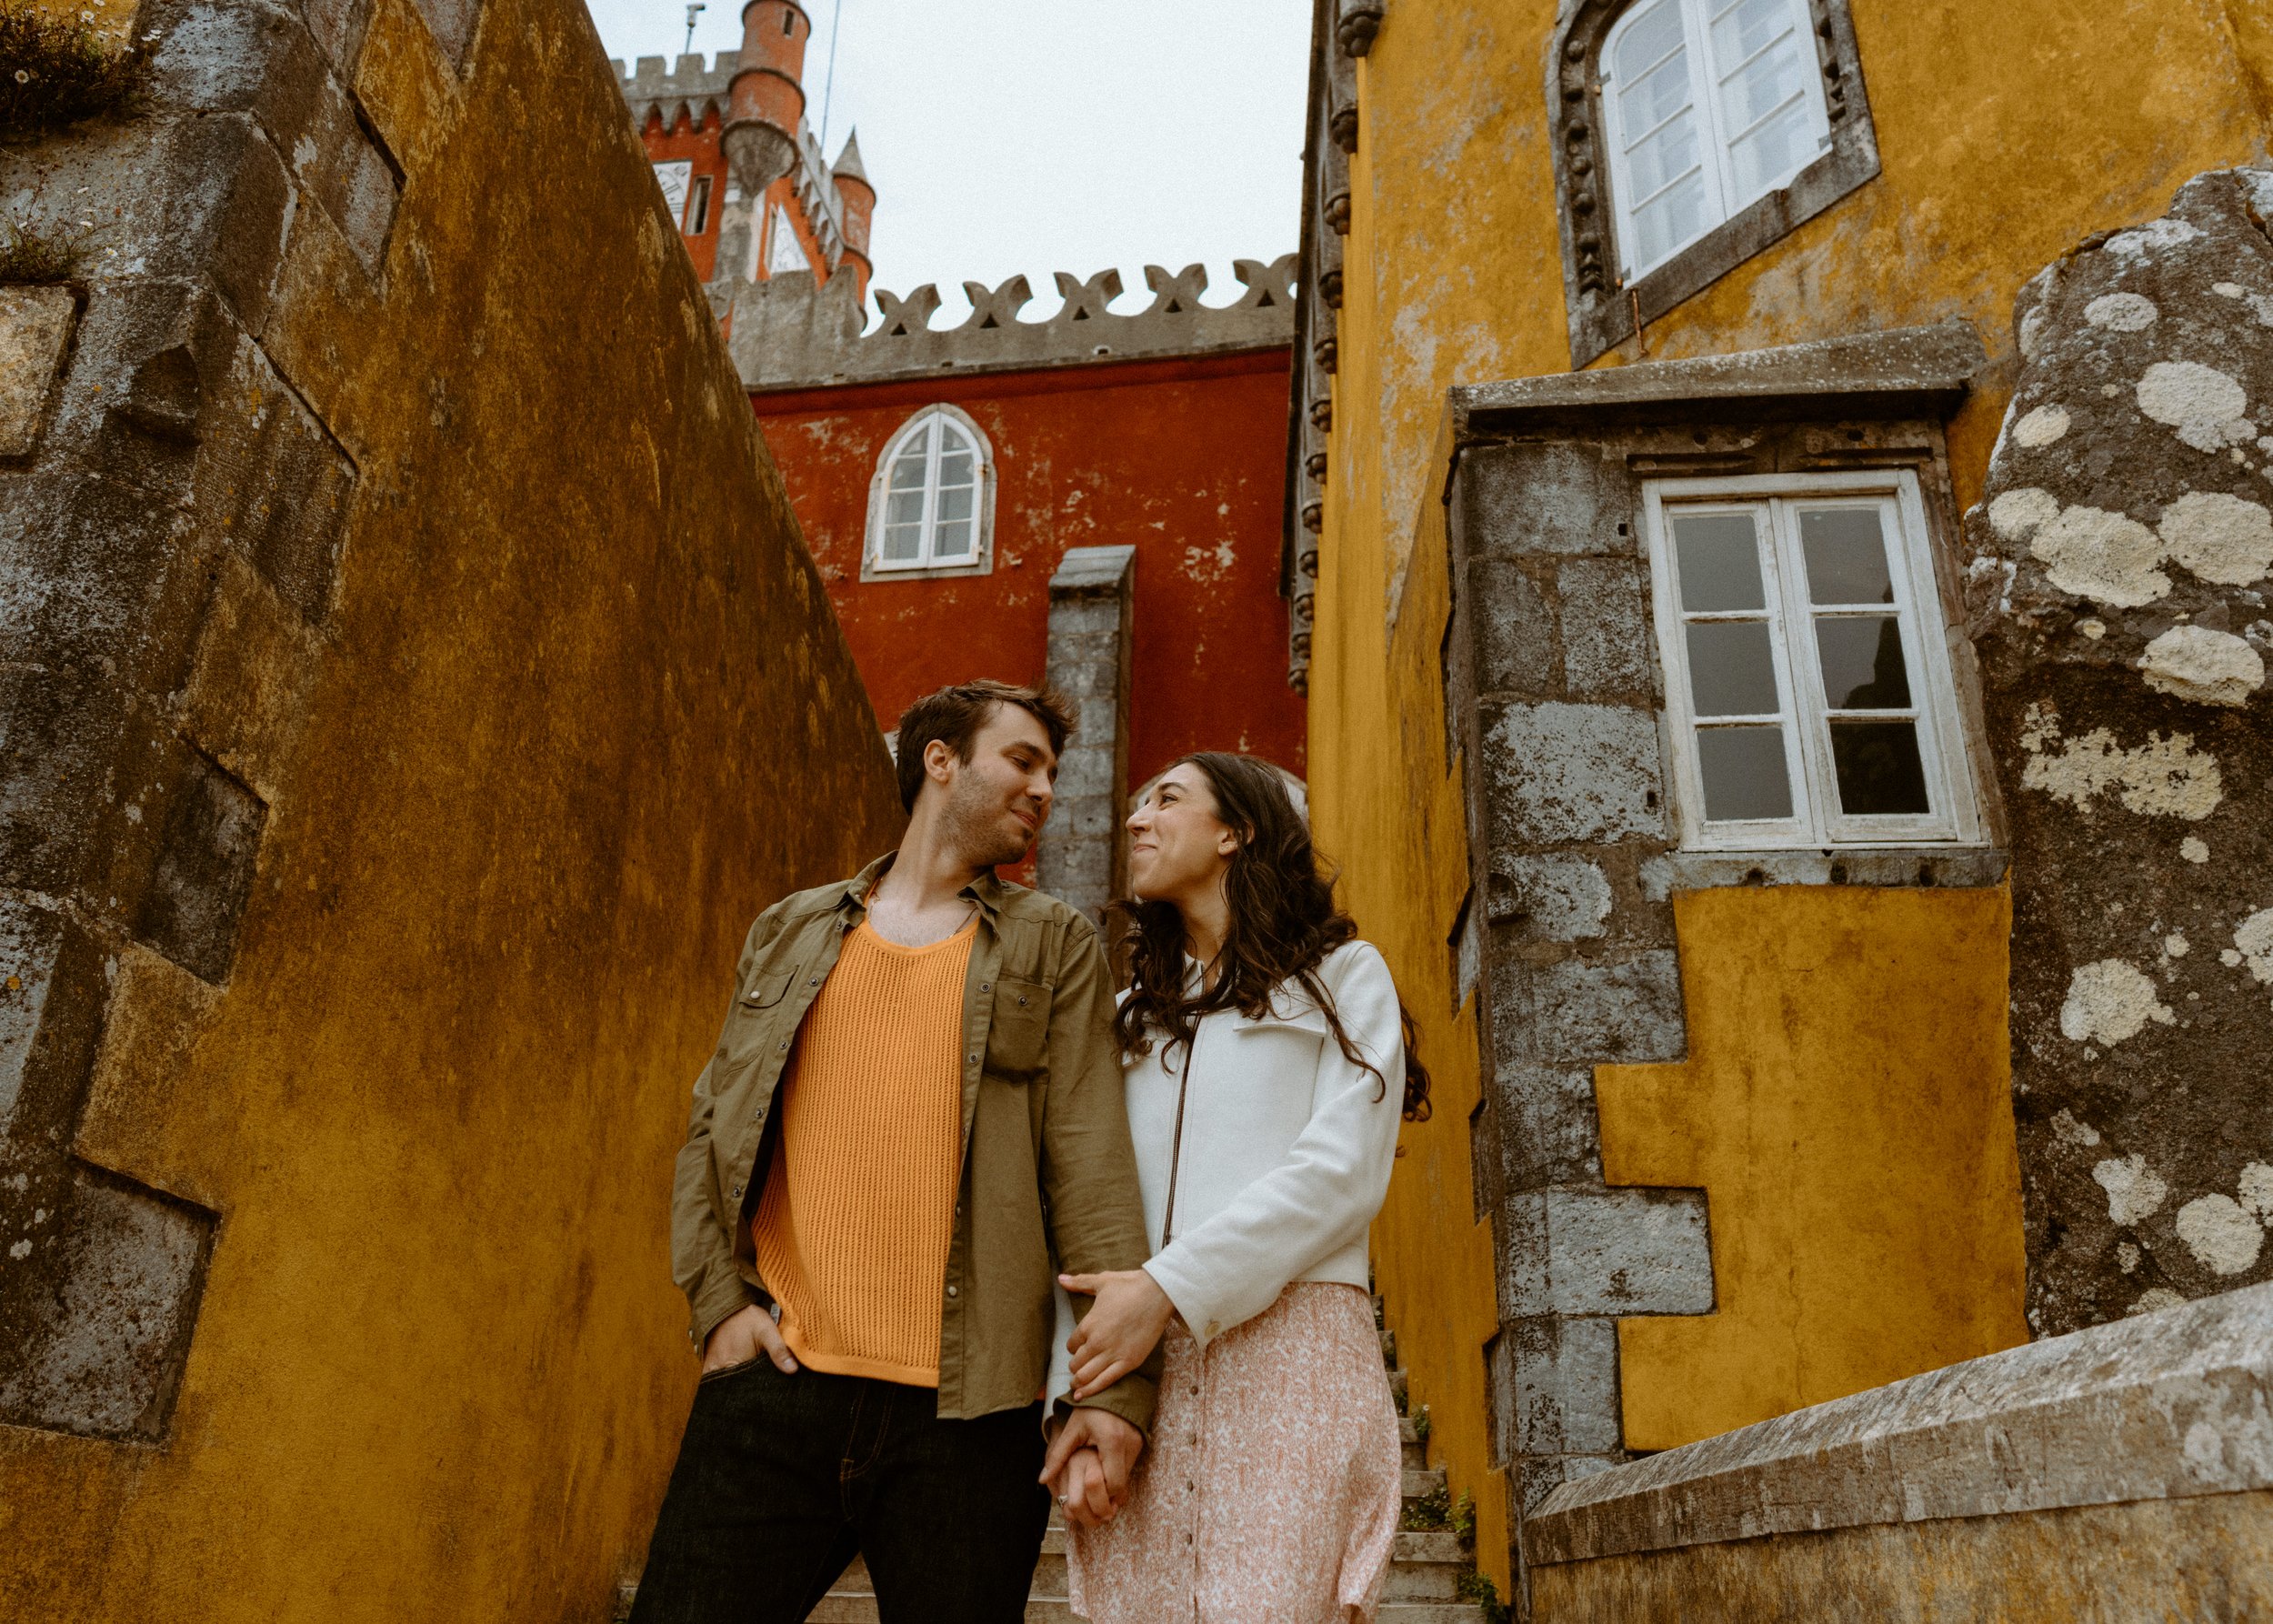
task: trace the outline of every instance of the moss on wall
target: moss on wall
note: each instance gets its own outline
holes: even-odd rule
[[[146,124],[93,130],[10,160],[12,181],[94,187],[123,245],[81,289],[84,335],[57,385],[39,460],[4,476],[19,568],[49,528],[42,491],[104,491],[149,558],[98,625],[67,619],[69,593],[17,627],[94,651],[50,756],[10,758],[9,883],[67,891],[63,909],[95,944],[100,1033],[71,1147],[87,1173],[216,1216],[171,1413],[149,1442],[75,1435],[63,1422],[0,1429],[0,1615],[83,1619],[599,1619],[636,1566],[696,1378],[667,1259],[667,1197],[690,1083],[713,1040],[751,917],[786,890],[845,872],[890,843],[898,827],[890,768],[853,663],[582,5],[573,0],[493,0],[476,18],[384,0],[340,33],[266,23],[229,63],[243,80],[165,75]],[[165,859],[128,875],[190,913],[138,912],[104,888],[152,822],[131,763],[188,756],[227,806],[255,806],[236,911],[217,921],[195,913],[218,892]],[[350,98],[341,151],[380,155],[347,184],[311,169],[291,122],[320,95]],[[37,555],[83,608],[111,588],[103,554]],[[188,287],[180,330],[144,320],[152,301]],[[121,832],[75,846],[68,819]],[[21,749],[27,692],[6,689]]]

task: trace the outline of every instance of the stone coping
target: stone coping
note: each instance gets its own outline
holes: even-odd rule
[[[2273,1284],[2264,1284],[1987,1356],[1632,1462],[1561,1485],[1525,1523],[1526,1559],[1536,1566],[1785,1534],[2246,1491],[2273,1487]]]
[[[1719,356],[1650,362],[1456,386],[1447,395],[1455,444],[1540,428],[1647,423],[1673,416],[1684,422],[1723,418],[1944,417],[1959,404],[1988,356],[1971,324],[1956,319],[1935,325]]]

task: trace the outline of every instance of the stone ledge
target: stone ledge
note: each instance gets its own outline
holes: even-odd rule
[[[1655,362],[1457,386],[1447,394],[1455,445],[1547,428],[1648,423],[1676,416],[1686,422],[1738,418],[1752,421],[1848,416],[1943,418],[1959,404],[1988,357],[1971,324],[1955,319],[1932,326],[1906,328],[1716,356]]]
[[[1633,1462],[1559,1488],[1526,1523],[1526,1559],[1536,1567],[1787,1534],[2273,1489],[2273,1285],[2269,1283],[1974,1359]]]
[[[1685,891],[1753,885],[1837,885],[1912,887],[1981,887],[2001,884],[2010,867],[2008,852],[1988,847],[1918,847],[1751,851],[1675,851],[1666,855],[1667,889]]]

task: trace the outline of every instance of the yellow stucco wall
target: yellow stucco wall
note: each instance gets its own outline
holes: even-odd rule
[[[1675,897],[1689,1058],[1677,1064],[1597,1068],[1597,1091],[1607,1183],[1707,1189],[1715,1289],[1712,1316],[1629,1318],[1618,1326],[1625,1439],[1631,1449],[1667,1449],[2025,1341],[2025,1262],[2005,1004],[2009,891],[1796,887],[1720,888]]]
[[[381,291],[305,203],[261,340],[362,470],[329,618],[311,631],[188,513],[183,538],[215,568],[214,618],[180,705],[192,732],[271,807],[228,985],[217,989],[139,948],[121,955],[77,1152],[220,1215],[179,1400],[162,1447],[0,1428],[0,1617],[82,1623],[604,1619],[644,1547],[696,1380],[668,1255],[668,1190],[691,1083],[715,1038],[747,923],[785,890],[843,872],[896,837],[899,812],[874,718],[693,272],[667,222],[590,21],[576,0],[488,0],[465,79],[443,58],[412,0],[378,0],[360,65],[359,95],[407,176]]]
[[[1454,384],[1563,371],[1569,366],[1544,77],[1555,0],[1447,0],[1394,5],[1370,55],[1357,65],[1362,135],[1355,158],[1310,689],[1311,787],[1321,841],[1349,864],[1348,889],[1365,929],[1386,946],[1417,1009],[1441,986],[1467,860],[1457,799],[1443,773],[1437,653],[1447,597],[1437,505],[1447,472],[1437,441],[1446,390]],[[1964,316],[1982,333],[1992,365],[1948,436],[1958,504],[1974,499],[2009,388],[2011,297],[2023,282],[2086,234],[2156,216],[2178,186],[2200,171],[2264,155],[2273,15],[2264,0],[1852,0],[1882,175],[1647,329],[1649,357],[1706,355]],[[1464,1110],[1455,1106],[1407,1136],[1408,1154],[1377,1237],[1382,1282],[1417,1402],[1431,1404],[1438,1455],[1482,1503],[1488,1485],[1484,1408],[1469,1402],[1493,1312],[1491,1261],[1473,1222]],[[1968,1308],[1917,1342],[1912,1357],[2009,1334],[2002,1298],[1987,1312]],[[1473,1099],[1474,1048],[1465,1022],[1441,1042],[1446,1098]],[[1695,1429],[1629,1384],[1627,1396],[1670,1432]],[[1715,1193],[1716,1248],[1727,1238],[1729,1197]],[[1730,1067],[1764,1065],[1731,1035]],[[2001,1281],[2008,1260],[1983,1257],[1981,1281]],[[1875,906],[1850,893],[1825,903],[1836,912]],[[1815,1394],[1817,1373],[1777,1390]],[[1949,1058],[1978,1054],[1976,1033]],[[1632,344],[1602,365],[1640,358]]]

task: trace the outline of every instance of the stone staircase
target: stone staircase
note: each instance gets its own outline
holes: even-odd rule
[[[1391,1568],[1385,1580],[1376,1624],[1487,1624],[1483,1606],[1459,1599],[1463,1579],[1473,1571],[1469,1557],[1451,1529],[1415,1527],[1413,1523],[1444,1520],[1447,1492],[1445,1471],[1427,1466],[1426,1430],[1407,1414],[1406,1376],[1395,1365],[1393,1338],[1384,1336],[1384,1348],[1399,1415],[1406,1527],[1397,1535]],[[1077,1624],[1066,1599],[1066,1531],[1060,1514],[1054,1507],[1025,1612],[1026,1624]],[[878,1613],[865,1560],[856,1558],[808,1617],[808,1624],[876,1624]],[[625,1584],[616,1617],[626,1619],[636,1585]]]

